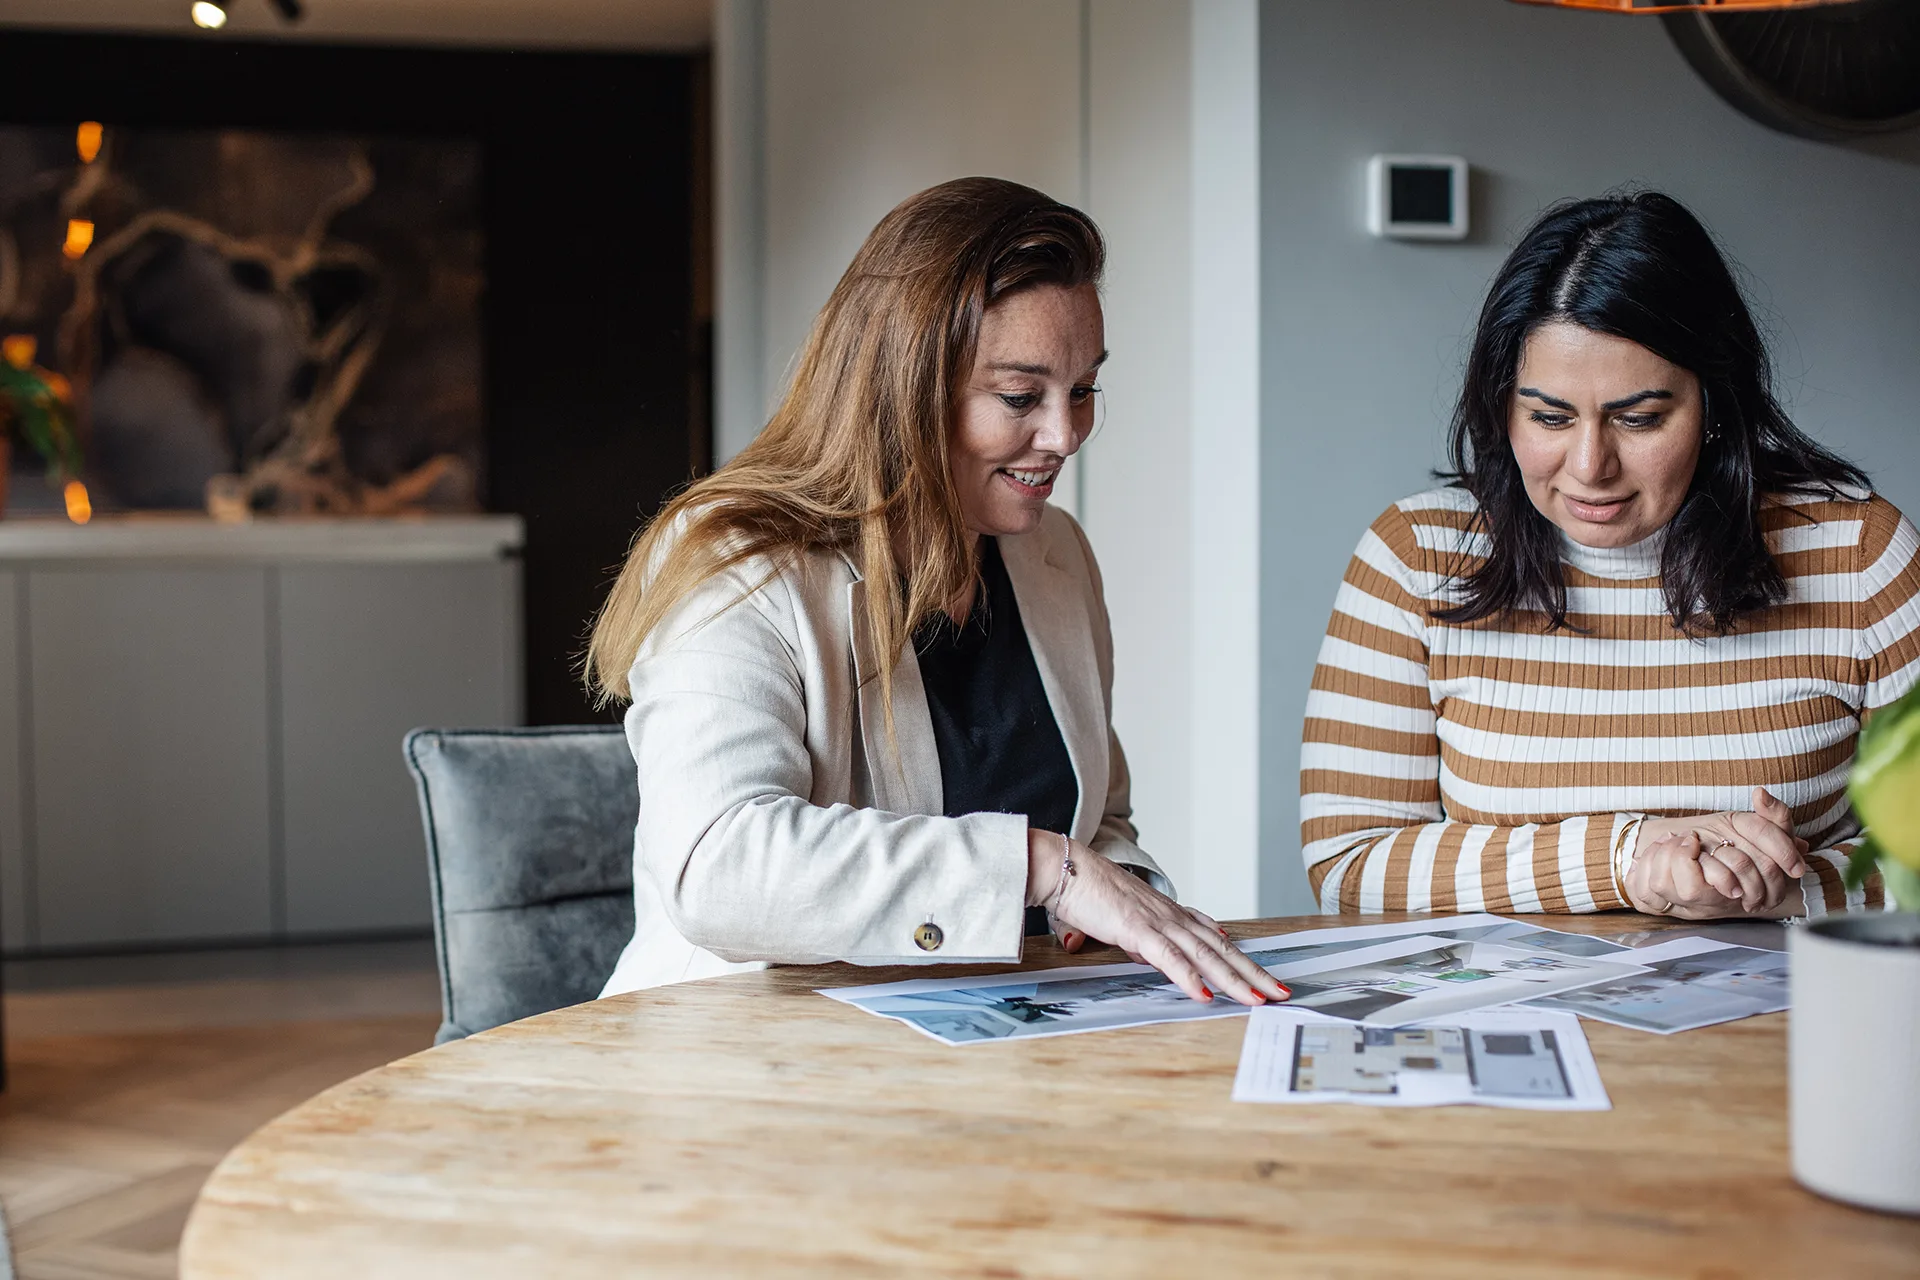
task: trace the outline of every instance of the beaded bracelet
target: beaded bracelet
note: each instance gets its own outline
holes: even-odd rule
[[[1068,881],[1077,876],[1077,868],[1073,859],[1070,838],[1062,833],[1063,855],[1060,877],[1051,900],[1057,903],[1063,895]]]

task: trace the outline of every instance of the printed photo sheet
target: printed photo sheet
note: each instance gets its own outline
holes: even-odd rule
[[[861,987],[819,990],[820,994],[880,1016],[898,1020],[944,1043],[958,1044],[1059,1035],[1157,1023],[1233,1016],[1245,1013],[1247,1008],[1223,996],[1208,1003],[1193,1000],[1152,967],[1130,963],[1068,968],[986,977],[909,981]]]
[[[898,1020],[944,1043],[959,1044],[1060,1035],[1158,1023],[1242,1015],[1247,1009],[1221,996],[1208,1005],[1193,1001],[1151,967],[1130,963],[949,979],[920,979],[818,992],[878,1016]],[[1244,950],[1269,969],[1347,953],[1391,939],[1422,935],[1443,940],[1486,941],[1575,956],[1601,955],[1625,950],[1602,940],[1549,930],[1487,913],[1306,931],[1258,938],[1241,944]]]
[[[1528,1002],[1531,1007],[1560,1010],[1639,1030],[1666,1035],[1789,1008],[1788,954],[1696,937],[1686,937],[1633,950],[1632,961],[1647,968],[1643,973]]]
[[[1351,951],[1392,938],[1420,935],[1460,941],[1477,941],[1532,948],[1574,956],[1599,957],[1627,952],[1631,949],[1606,939],[1552,930],[1521,921],[1485,914],[1479,914],[1299,932],[1243,941],[1242,949],[1270,972],[1280,965]]]
[[[1632,952],[1621,952],[1602,957],[1579,956],[1544,948],[1418,934],[1337,954],[1290,960],[1267,967],[1293,991],[1288,1006],[1376,1026],[1396,1026],[1440,1016],[1537,998],[1627,977],[1643,971]]]
[[[1474,1011],[1415,1025],[1377,1027],[1338,1020],[1280,1004],[1252,1011],[1232,1094],[1235,1101],[1305,1104],[1338,1103],[1393,1107],[1476,1105],[1535,1110],[1609,1110],[1611,1105],[1577,1017],[1556,1011],[1515,1007]]]

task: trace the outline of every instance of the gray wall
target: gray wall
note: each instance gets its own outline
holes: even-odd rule
[[[1881,490],[1909,512],[1920,506],[1920,133],[1853,147],[1808,142],[1770,132],[1735,113],[1695,78],[1654,18],[1539,9],[1493,0],[1264,0],[1262,9],[1263,327],[1262,588],[1262,910],[1311,910],[1298,855],[1297,746],[1307,683],[1338,580],[1360,532],[1391,500],[1429,485],[1470,327],[1486,284],[1512,240],[1545,204],[1632,183],[1656,186],[1691,205],[1743,267],[1762,322],[1772,333],[1783,395],[1800,425],[1867,468]],[[1474,165],[1473,236],[1466,244],[1413,244],[1369,239],[1360,220],[1364,160],[1375,152],[1461,153]]]

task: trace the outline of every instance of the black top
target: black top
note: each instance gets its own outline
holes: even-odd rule
[[[1063,738],[1048,701],[996,539],[983,536],[980,546],[980,584],[970,616],[960,627],[941,614],[918,627],[913,638],[941,764],[946,817],[997,811],[1025,815],[1033,828],[1064,833],[1070,830],[1078,800],[1078,786]],[[1028,935],[1046,932],[1045,912],[1035,907],[1028,912]]]

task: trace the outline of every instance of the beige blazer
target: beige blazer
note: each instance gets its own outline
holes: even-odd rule
[[[894,752],[890,745],[865,619],[867,587],[851,560],[819,552],[776,574],[766,561],[749,562],[693,592],[645,642],[631,670],[632,704],[624,720],[641,792],[635,846],[635,931],[603,995],[780,962],[848,961],[863,964],[1018,960],[1021,956],[1028,860],[1026,817],[991,813],[945,818],[940,764],[917,661],[905,651],[894,670]],[[1049,507],[1038,530],[999,543],[1045,691],[1080,785],[1072,835],[1117,861],[1137,867],[1165,892],[1173,888],[1135,841],[1125,760],[1111,728],[1111,638],[1098,569],[1083,533],[1069,515]],[[938,925],[938,949],[922,951],[914,935],[928,921]]]

